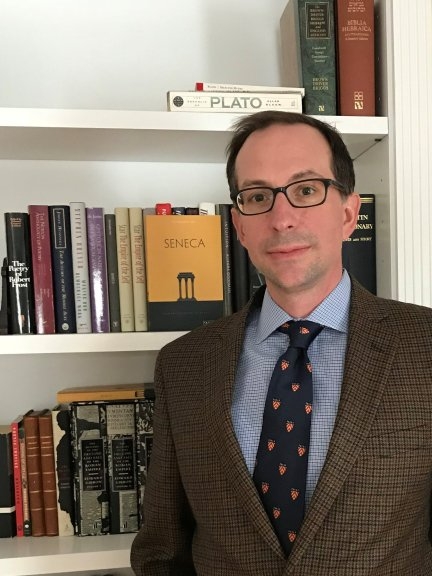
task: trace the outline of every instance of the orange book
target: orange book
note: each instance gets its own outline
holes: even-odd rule
[[[143,398],[145,387],[152,387],[152,385],[141,383],[136,384],[122,384],[73,387],[67,388],[57,391],[56,397],[58,403],[65,404],[73,402],[121,400],[132,400],[138,398]]]
[[[148,309],[148,323],[150,331],[179,330],[188,330],[207,323],[223,316],[223,288],[221,234],[220,215],[193,216],[183,215],[166,216],[146,215],[144,227]]]

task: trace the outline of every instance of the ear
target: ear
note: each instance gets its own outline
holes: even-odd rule
[[[360,209],[361,201],[360,196],[356,193],[352,193],[345,199],[344,204],[344,211],[343,234],[343,239],[348,239],[351,235],[355,228],[357,223],[358,214]]]
[[[241,244],[246,248],[244,241],[245,236],[244,233],[242,223],[243,223],[242,216],[238,209],[237,210],[234,206],[231,210],[231,215],[233,223],[233,225],[235,229],[237,237]]]

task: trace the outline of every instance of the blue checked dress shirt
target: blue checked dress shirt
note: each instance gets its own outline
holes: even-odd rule
[[[306,490],[306,506],[308,505],[319,478],[327,453],[335,422],[341,392],[348,327],[351,286],[351,281],[345,270],[340,282],[321,304],[305,319],[324,325],[324,328],[309,347],[308,354],[313,367],[313,383],[314,407],[311,428],[311,433]],[[238,365],[232,404],[232,417],[234,429],[248,469],[252,476],[261,432],[263,413],[269,383],[276,361],[287,348],[287,335],[277,331],[278,327],[288,320],[293,319],[274,302],[266,290],[261,309],[253,310],[249,316],[243,346]]]

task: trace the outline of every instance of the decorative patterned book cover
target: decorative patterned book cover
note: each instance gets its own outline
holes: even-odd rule
[[[134,319],[134,312],[132,274],[131,250],[130,235],[129,209],[126,207],[118,207],[114,209],[116,221],[116,229],[117,251],[118,263],[119,285],[121,323],[121,332],[131,332],[135,330]]]
[[[147,318],[146,272],[145,269],[143,219],[143,212],[142,208],[132,207],[129,212],[131,251],[132,277],[134,308],[135,331],[147,331],[148,327]]]
[[[51,334],[55,333],[54,294],[53,287],[52,262],[49,217],[48,205],[29,205],[28,208],[30,223],[30,231],[35,308],[35,316],[36,330],[38,334]]]
[[[24,536],[24,525],[23,502],[23,494],[22,481],[20,457],[19,432],[19,427],[23,425],[23,415],[20,415],[12,421],[10,426],[12,438],[12,462],[13,466],[14,488],[15,507],[16,519],[16,535],[20,537]]]
[[[76,319],[73,272],[70,218],[70,209],[68,205],[49,206],[52,259],[56,329],[56,333],[76,333]]]
[[[16,525],[15,502],[14,485],[13,462],[12,439],[12,433],[9,425],[1,425],[0,428],[0,538],[6,538],[16,536]]]
[[[106,408],[104,402],[98,403],[77,403],[71,404],[71,422],[74,471],[75,513],[76,531],[78,535],[101,535],[109,533],[110,526],[109,515],[109,497],[106,440]]]
[[[23,526],[24,536],[32,536],[31,514],[30,511],[29,487],[27,467],[26,444],[25,438],[24,417],[18,428],[20,462],[22,490],[23,514]],[[33,411],[29,410],[24,416],[31,413]]]
[[[35,333],[34,312],[34,296],[32,275],[29,218],[28,214],[23,212],[5,212],[6,241],[8,268],[8,295],[9,305],[8,332],[12,334],[28,334]]]
[[[172,216],[146,215],[144,224],[147,285],[149,331],[188,330],[207,323],[223,316],[222,240],[220,216]]]
[[[375,195],[371,194],[360,194],[361,200],[361,205],[356,228],[349,239],[343,243],[342,252],[343,266],[366,288],[375,295],[377,291],[376,266],[376,239],[375,216]]]
[[[32,532],[32,536],[43,536],[46,534],[45,529],[44,506],[42,480],[41,457],[39,438],[39,430],[38,417],[41,411],[32,411],[24,416],[24,423],[26,450],[28,485],[30,511]]]
[[[106,257],[104,219],[104,213],[103,208],[97,207],[86,208],[87,226],[88,254],[90,289],[92,333],[106,333],[110,331],[109,308],[108,283]]]
[[[374,0],[336,0],[337,69],[338,99],[338,114],[346,116],[375,116],[375,73]]]
[[[137,474],[138,489],[139,524],[141,527],[142,521],[142,509],[148,469],[149,467],[153,441],[153,426],[154,404],[155,401],[153,389],[146,389],[145,394],[146,397],[137,401],[135,405],[136,447],[137,445],[137,462],[138,476]]]
[[[337,102],[336,67],[335,10],[334,0],[323,0],[316,2],[308,0],[289,0],[281,18],[282,68],[283,68],[282,79],[285,84],[304,87],[303,112],[315,115],[335,115]]]
[[[56,494],[56,503],[58,522],[59,536],[69,536],[74,534],[75,526],[75,516],[73,482],[73,469],[71,443],[70,413],[68,405],[57,405],[51,410],[53,433],[53,437],[55,468]]]
[[[115,214],[105,214],[105,234],[107,261],[108,294],[109,300],[110,332],[121,332],[120,306],[119,285],[117,250],[116,227]]]
[[[39,438],[41,461],[42,485],[44,509],[45,527],[46,536],[55,536],[59,534],[58,527],[57,504],[56,484],[53,435],[52,416],[50,410],[44,410],[38,415],[39,425]]]
[[[70,202],[71,239],[73,270],[74,290],[76,321],[77,333],[92,333],[89,273],[87,239],[86,207],[84,202]]]
[[[137,480],[136,451],[135,402],[106,403],[107,435],[107,440],[109,475],[110,526],[110,533],[117,534],[138,531],[138,503]]]

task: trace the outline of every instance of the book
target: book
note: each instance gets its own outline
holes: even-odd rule
[[[159,202],[161,203],[156,203],[155,208],[155,214],[158,215],[171,215],[172,213],[172,207],[170,203],[164,202],[165,203]]]
[[[49,217],[48,205],[29,205],[28,209],[30,225],[30,232],[33,278],[36,332],[39,334],[51,334],[55,333],[54,295],[53,286],[51,248]]]
[[[110,332],[121,332],[119,285],[117,250],[116,227],[115,214],[104,214],[105,224],[105,240],[106,246],[107,270],[109,306],[110,328]]]
[[[34,295],[32,277],[29,218],[28,214],[23,212],[5,212],[6,244],[8,268],[8,295],[9,307],[8,332],[12,334],[28,334],[35,333],[34,316]]]
[[[19,427],[23,425],[23,415],[21,414],[11,422],[10,428],[12,440],[12,459],[14,483],[14,496],[16,519],[16,535],[20,537],[24,536],[24,525],[23,502],[23,492],[21,471],[20,456],[19,433]]]
[[[29,494],[29,487],[27,467],[26,442],[25,441],[24,416],[31,413],[29,409],[24,415],[18,426],[19,453],[22,493],[23,519],[23,528],[24,536],[31,536],[32,532]]]
[[[219,112],[248,113],[266,110],[280,110],[302,113],[302,97],[300,93],[295,93],[289,94],[283,93],[241,92],[211,92],[177,91],[169,91],[167,95],[168,110],[176,112],[188,112],[192,111],[201,112]]]
[[[49,205],[53,279],[54,291],[54,301],[56,328],[56,333],[76,333],[76,319],[72,254],[71,239],[70,210],[69,205]]]
[[[103,208],[99,207],[86,208],[88,252],[89,279],[90,285],[90,292],[91,324],[93,333],[106,333],[110,331],[108,286],[105,240],[104,219],[104,213]]]
[[[215,215],[216,213],[216,207],[214,203],[210,202],[200,202],[198,207],[200,216],[201,215]]]
[[[9,425],[0,425],[0,538],[6,538],[16,536],[16,524],[15,501],[14,485],[13,462],[12,439],[12,433]]]
[[[70,202],[71,245],[72,249],[73,276],[76,320],[76,329],[77,333],[92,333],[91,313],[90,290],[87,237],[86,208],[84,202]]]
[[[336,0],[337,69],[338,103],[338,114],[346,116],[375,116],[375,75],[374,0]]]
[[[232,204],[217,204],[216,209],[217,214],[219,214],[221,218],[222,259],[223,288],[224,300],[224,317],[233,313],[233,298],[232,267],[232,257],[231,252],[232,240],[231,217]]]
[[[54,457],[54,448],[52,418],[50,410],[46,409],[41,412],[38,417],[39,435],[42,483],[43,505],[45,524],[45,532],[46,536],[54,536],[58,535],[57,498],[56,491],[55,462]]]
[[[109,495],[107,479],[106,423],[106,422],[106,405],[102,403],[71,403],[71,427],[74,476],[75,512],[76,531],[78,535],[101,535],[109,533]]]
[[[223,316],[223,293],[221,231],[220,216],[162,216],[145,216],[144,230],[145,234],[145,255],[146,263],[149,331],[188,330]]]
[[[323,0],[319,2],[312,2],[308,0],[289,0],[280,20],[282,56],[282,79],[284,83],[295,86],[301,86],[305,88],[305,96],[303,102],[303,109],[306,114],[321,115],[335,115],[337,110],[336,63],[335,19],[334,6],[334,0]]]
[[[237,233],[231,219],[230,223],[231,231],[231,249],[232,271],[232,287],[233,313],[238,311],[249,301],[249,259],[247,251],[242,245],[237,237]]]
[[[117,207],[115,209],[117,250],[118,266],[121,327],[121,332],[133,332],[135,328],[134,321],[133,290],[132,281],[132,272],[131,251],[130,234],[129,211],[127,207]]]
[[[110,518],[110,533],[115,534],[134,532],[138,531],[138,504],[137,481],[136,450],[135,407],[134,402],[106,403],[106,418],[109,488]]]
[[[234,84],[218,83],[196,82],[195,87],[195,91],[214,92],[256,92],[260,93],[264,92],[277,93],[297,93],[304,97],[304,88],[300,87],[269,86]]]
[[[136,384],[126,384],[100,385],[76,387],[70,387],[59,390],[56,394],[56,399],[59,404],[65,404],[74,402],[97,401],[120,400],[125,400],[139,398],[144,396],[144,388],[145,384],[140,383]]]
[[[24,416],[24,423],[28,485],[29,500],[32,536],[45,536],[45,531],[44,504],[43,499],[41,457],[39,438],[39,426],[38,417],[41,412],[32,410]]]
[[[1,269],[1,296],[0,319],[0,335],[8,335],[8,309],[9,305],[8,300],[8,273],[7,258],[5,257],[2,264]]]
[[[342,249],[342,259],[344,268],[351,274],[366,288],[375,295],[377,291],[376,268],[376,240],[375,217],[375,195],[371,194],[360,194],[361,204],[356,227],[349,239],[343,242]]]
[[[130,237],[131,245],[132,283],[133,289],[134,317],[135,331],[139,332],[148,330],[147,315],[146,273],[145,271],[143,219],[143,212],[142,208],[132,206],[129,210]]]
[[[139,517],[139,526],[141,526],[143,519],[143,501],[153,442],[153,421],[155,397],[153,389],[146,389],[145,394],[145,398],[139,399],[135,404],[135,420],[136,436],[137,458],[137,486]]]
[[[56,502],[59,536],[69,536],[74,534],[75,518],[73,484],[73,465],[72,460],[70,418],[69,406],[58,404],[51,411],[53,434],[53,439],[55,470],[56,494]]]

